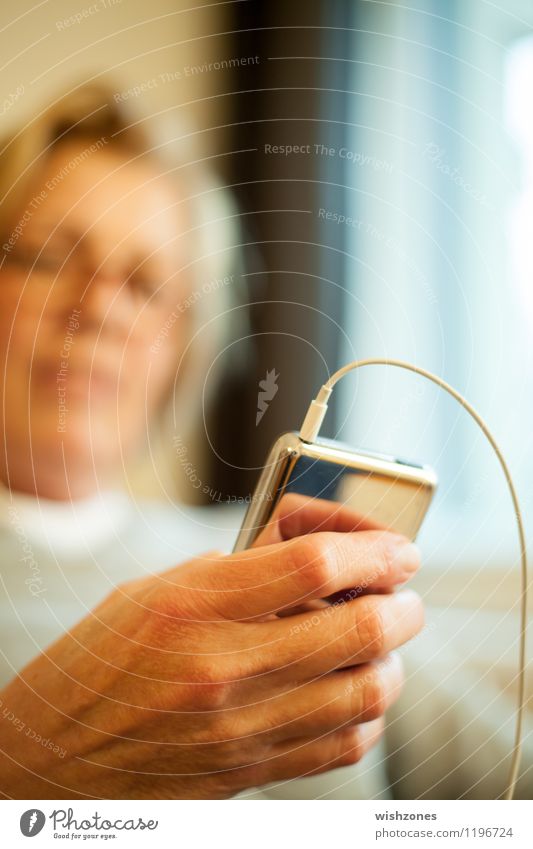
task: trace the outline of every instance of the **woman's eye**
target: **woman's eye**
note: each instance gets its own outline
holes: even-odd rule
[[[157,298],[159,286],[159,281],[151,277],[140,275],[132,275],[130,278],[130,285],[134,291],[147,298]]]
[[[65,261],[65,256],[46,253],[41,253],[36,256],[34,267],[39,270],[48,271],[55,271],[61,269]]]
[[[63,265],[65,258],[63,255],[45,251],[41,251],[37,248],[25,248],[19,247],[10,257],[10,261],[25,268],[50,272],[59,270]]]

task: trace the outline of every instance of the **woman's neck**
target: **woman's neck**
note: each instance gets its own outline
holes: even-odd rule
[[[11,491],[57,501],[75,501],[89,498],[103,489],[108,489],[109,481],[97,480],[93,469],[83,472],[79,469],[74,472],[56,464],[49,468],[49,463],[36,461],[31,468],[18,464],[8,465],[4,463],[0,473],[1,480],[5,487]]]

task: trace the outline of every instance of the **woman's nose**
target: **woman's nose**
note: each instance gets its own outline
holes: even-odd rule
[[[120,331],[130,331],[135,312],[135,307],[128,284],[127,273],[122,272],[118,269],[100,269],[92,274],[85,284],[80,296],[80,305],[84,319],[83,324],[86,329],[90,322],[99,328],[104,327]]]

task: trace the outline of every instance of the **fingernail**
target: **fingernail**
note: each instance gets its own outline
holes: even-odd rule
[[[404,672],[402,660],[398,652],[392,652],[379,664],[380,670],[380,674],[383,678],[388,688],[392,694],[400,691],[404,681]]]
[[[384,660],[380,662],[380,668],[383,673],[392,684],[403,680],[403,662],[399,652],[391,652]]]
[[[402,538],[398,538],[402,541],[394,545],[393,556],[393,566],[399,580],[406,580],[417,571],[421,563],[421,555],[419,547],[413,542],[406,541]]]
[[[403,589],[393,595],[397,615],[401,618],[404,617],[412,617],[414,622],[415,620],[422,626],[424,618],[424,610],[421,598],[415,591],[408,589]]]
[[[378,719],[359,724],[358,728],[362,739],[363,745],[372,745],[382,736],[384,729],[384,721],[382,717],[378,718]]]

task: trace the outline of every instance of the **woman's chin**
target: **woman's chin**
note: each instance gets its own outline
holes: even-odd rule
[[[10,415],[5,432],[5,444],[9,458],[7,476],[17,490],[32,491],[35,486],[43,497],[64,498],[79,498],[90,491],[106,485],[117,477],[126,461],[138,448],[143,433],[132,426],[141,418],[129,409],[117,411],[116,399],[109,403],[88,404],[88,398],[76,399],[72,394],[63,409],[55,404],[41,403],[34,397],[29,405],[22,398],[12,399],[11,410],[19,409],[20,415]]]
[[[64,413],[53,412],[41,413],[33,412],[30,422],[29,433],[34,464],[43,463],[47,465],[47,459],[53,457],[56,462],[63,464],[67,470],[84,467],[96,469],[114,467],[120,463],[122,451],[127,451],[128,438],[123,443],[118,432],[116,411],[100,410],[91,414],[86,405],[83,410],[73,405]]]

